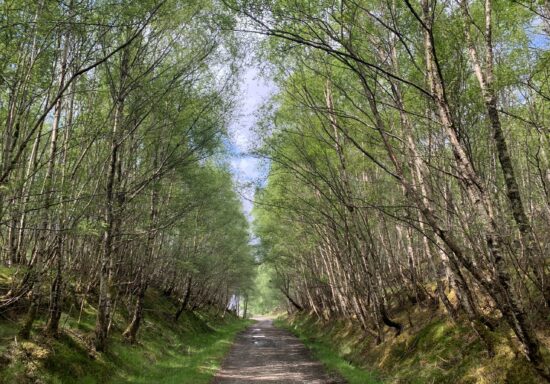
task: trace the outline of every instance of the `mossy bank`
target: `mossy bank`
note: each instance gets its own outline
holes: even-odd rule
[[[388,334],[385,342],[377,345],[374,340],[349,321],[323,322],[313,316],[304,313],[278,319],[276,325],[286,328],[298,336],[326,366],[330,370],[340,373],[351,384],[423,384],[427,383],[450,384],[536,384],[541,383],[541,379],[527,362],[515,345],[509,343],[505,335],[495,334],[495,356],[489,357],[478,339],[467,325],[455,324],[438,315],[429,316],[425,313],[414,314],[418,324],[408,328],[399,336]]]
[[[146,298],[146,314],[137,344],[131,345],[121,336],[122,330],[116,325],[123,324],[127,315],[124,310],[117,311],[107,353],[98,353],[93,350],[91,339],[96,315],[94,307],[86,305],[81,315],[76,311],[63,315],[60,335],[56,338],[49,338],[42,335],[44,324],[43,319],[35,324],[30,340],[22,341],[16,337],[20,327],[19,320],[4,318],[0,321],[0,354],[0,384],[51,383],[81,383],[85,384],[102,383],[191,383],[195,384],[208,383],[217,370],[235,335],[250,323],[227,313],[222,319],[221,313],[201,311],[184,313],[177,322],[172,319],[176,303],[151,289]]]

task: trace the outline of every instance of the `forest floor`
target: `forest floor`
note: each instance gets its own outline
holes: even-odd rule
[[[385,342],[377,344],[356,325],[348,321],[322,322],[311,314],[304,313],[280,318],[275,321],[276,326],[292,332],[305,344],[315,358],[321,361],[329,372],[337,372],[350,384],[424,384],[428,383],[449,384],[538,384],[543,382],[522,355],[517,346],[508,342],[505,333],[510,331],[501,326],[494,334],[495,356],[490,358],[465,321],[454,325],[436,311],[417,309],[409,313],[403,312],[395,313],[399,320],[409,325],[398,337],[388,331]],[[544,332],[539,335],[544,340],[549,340]],[[549,358],[548,348],[544,348],[543,353]],[[413,319],[412,326],[406,318]]]
[[[82,313],[74,308],[63,314],[60,335],[56,338],[50,338],[43,335],[45,319],[41,317],[34,325],[31,340],[20,340],[17,335],[21,325],[21,314],[0,314],[0,384],[108,384],[137,383],[209,384],[220,367],[221,362],[231,346],[235,336],[249,326],[251,322],[228,314],[223,318],[217,314],[203,311],[184,313],[177,322],[172,319],[177,303],[151,288],[147,293],[145,305],[145,318],[138,334],[138,344],[129,345],[121,335],[130,315],[124,305],[118,305],[107,353],[96,353],[91,345],[96,315],[94,300],[84,305]]]
[[[235,342],[214,380],[214,384],[245,384],[250,383],[295,384],[299,383],[318,384],[335,384],[346,383],[342,378],[326,372],[322,364],[311,356],[309,351],[299,339],[286,330],[274,327],[272,319],[258,319],[255,323],[237,337]]]

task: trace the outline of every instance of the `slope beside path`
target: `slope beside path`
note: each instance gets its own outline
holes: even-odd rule
[[[275,327],[271,319],[258,319],[256,323],[251,326],[244,332],[238,335],[228,355],[224,361],[220,370],[214,379],[213,384],[295,384],[299,383],[318,384],[342,384],[346,382],[342,379],[328,374],[321,363],[312,358],[308,350],[299,339],[287,331]]]

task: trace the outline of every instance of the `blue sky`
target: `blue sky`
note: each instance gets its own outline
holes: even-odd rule
[[[250,155],[250,152],[259,141],[255,131],[255,127],[258,120],[258,110],[262,105],[275,91],[275,86],[268,78],[261,76],[261,68],[251,63],[243,72],[241,79],[239,100],[237,107],[236,116],[229,127],[230,139],[230,151],[232,155],[230,161],[230,167],[237,185],[237,191],[241,196],[244,211],[249,221],[252,219],[250,214],[253,206],[255,187],[265,179],[267,171],[267,165],[262,161]]]

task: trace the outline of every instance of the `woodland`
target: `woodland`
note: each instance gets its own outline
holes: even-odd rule
[[[535,0],[42,0],[0,0],[0,261],[0,331],[0,372],[14,369],[9,358],[25,339],[42,346],[67,336],[80,340],[89,354],[108,356],[111,346],[120,342],[139,347],[144,325],[162,318],[173,323],[194,314],[216,319],[283,310],[290,319],[307,318],[320,327],[343,322],[373,349],[415,333],[435,318],[471,337],[484,361],[503,357],[503,349],[539,382],[550,382],[550,4]],[[245,215],[239,186],[228,162],[232,155],[230,128],[241,100],[240,75],[251,59],[259,64],[274,86],[273,94],[256,114],[254,156],[268,166],[265,175],[255,183],[253,218]],[[90,321],[88,329],[76,326],[83,318]]]

